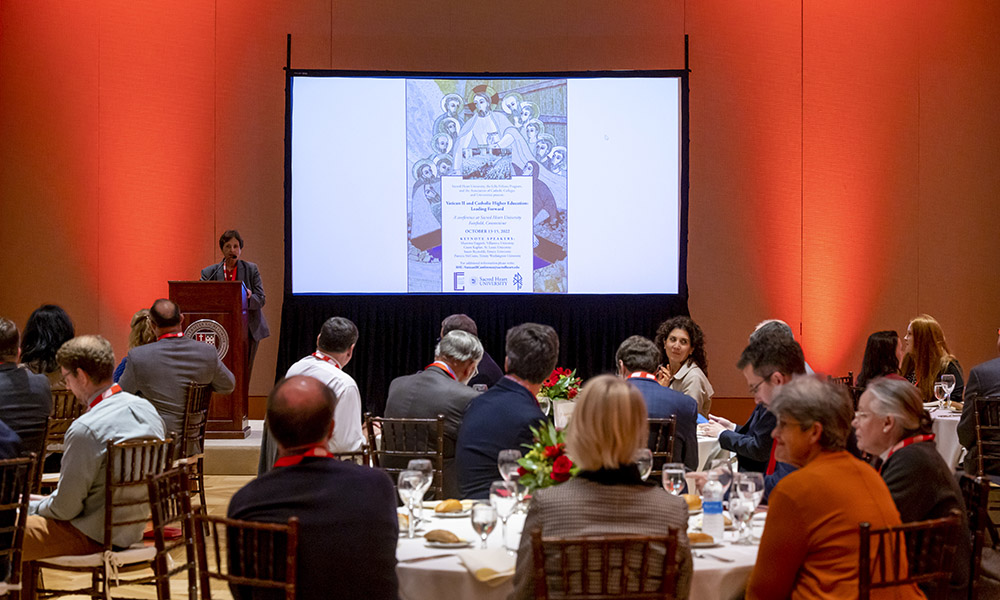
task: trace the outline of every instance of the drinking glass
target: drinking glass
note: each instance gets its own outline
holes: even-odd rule
[[[551,411],[552,403],[550,398],[542,396],[537,398],[538,403],[541,410],[546,417],[548,417]]]
[[[653,460],[652,451],[647,448],[641,448],[636,453],[634,459],[637,465],[642,480],[645,481],[650,474],[653,464]]]
[[[406,504],[409,515],[409,520],[407,538],[414,538],[415,534],[415,524],[414,505],[418,498],[422,499],[423,494],[424,474],[419,471],[411,470],[405,470],[399,473],[397,484],[397,491],[402,501]]]
[[[946,402],[949,407],[951,403],[951,395],[956,385],[956,380],[955,375],[951,374],[943,374],[940,379],[944,385],[945,391],[947,395]]]
[[[729,460],[730,459],[715,459],[710,462],[708,471],[715,471],[718,476],[718,480],[723,487],[723,498],[727,494],[733,479],[733,474]]]
[[[407,469],[421,472],[425,478],[425,482],[420,493],[422,499],[433,482],[433,478],[434,472],[431,460],[427,459],[413,459],[408,462]],[[416,506],[416,512],[419,520],[423,519],[423,502],[421,501]]]
[[[487,546],[486,540],[489,534],[494,530],[498,516],[496,508],[491,503],[482,502],[478,502],[472,505],[470,516],[473,529],[481,539],[481,548],[486,550]]]
[[[685,476],[685,469],[683,463],[668,463],[663,466],[662,477],[662,481],[664,489],[674,495],[679,496],[683,491],[686,485]]]
[[[490,503],[496,510],[498,516],[502,524],[502,543],[503,547],[509,554],[513,553],[507,544],[507,523],[517,503],[517,494],[516,483],[501,480],[492,482],[490,489]]]
[[[941,381],[937,381],[934,385],[934,395],[938,402],[938,409],[940,410],[945,408],[945,400],[948,394],[947,393],[945,384]]]
[[[521,451],[516,449],[507,449],[499,451],[498,460],[498,467],[501,477],[506,481],[516,480],[516,476],[519,466],[518,461],[522,456]]]
[[[743,472],[734,474],[734,482],[736,494],[730,496],[730,511],[740,522],[737,544],[748,545],[753,543],[752,536],[747,525],[753,515],[754,511],[762,499],[764,487],[764,481],[763,474],[756,472]]]

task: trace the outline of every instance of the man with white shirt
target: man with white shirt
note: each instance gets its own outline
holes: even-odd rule
[[[358,329],[351,320],[341,317],[332,317],[324,323],[317,338],[316,351],[294,363],[285,374],[285,378],[300,375],[313,377],[331,389],[337,399],[336,410],[334,415],[335,427],[328,443],[329,450],[334,453],[354,452],[361,449],[365,441],[362,429],[362,403],[357,383],[343,369],[353,357],[353,352],[358,336]],[[262,474],[272,469],[278,450],[265,426],[257,474]]]

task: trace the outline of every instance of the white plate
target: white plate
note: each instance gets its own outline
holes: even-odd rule
[[[690,546],[692,548],[710,548],[721,547],[722,545],[721,543],[712,541],[714,542],[703,542],[691,543]]]
[[[441,501],[432,501],[423,501],[422,505],[425,510],[429,509],[433,511],[434,509]],[[463,510],[469,510],[476,501],[472,500],[460,500],[461,505],[462,503]]]
[[[433,513],[432,517],[433,516],[439,518],[464,518],[469,516],[472,510],[470,509],[460,511],[440,513]]]
[[[440,549],[456,549],[469,547],[472,545],[472,541],[447,542],[426,541],[426,547]]]
[[[703,510],[702,508],[697,508],[699,509],[691,510],[689,508],[689,516],[698,515],[702,514]]]

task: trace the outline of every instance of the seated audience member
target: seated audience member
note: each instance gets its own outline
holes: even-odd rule
[[[754,330],[749,337],[749,342],[752,342],[762,337],[769,336],[777,336],[786,338],[794,341],[794,334],[790,326],[784,321],[777,319],[767,319],[757,324]],[[814,374],[814,371],[808,363],[803,360],[806,374]]]
[[[21,337],[21,352],[20,361],[36,373],[44,375],[48,378],[51,390],[66,389],[61,380],[59,368],[55,358],[57,352],[61,346],[75,335],[73,323],[65,311],[57,305],[42,305],[30,315]]]
[[[545,419],[536,398],[542,383],[551,373],[558,358],[559,340],[555,330],[545,325],[526,323],[512,328],[507,332],[505,366],[508,373],[496,385],[471,401],[461,424],[456,445],[455,464],[462,498],[487,499],[491,483],[499,478],[497,463],[499,452],[505,449],[522,449],[522,445],[533,442],[529,427],[536,426]]]
[[[790,337],[782,335],[760,335],[755,338],[743,352],[736,366],[741,369],[757,405],[747,422],[739,427],[721,417],[711,416],[712,422],[701,426],[704,435],[718,435],[721,448],[736,452],[739,470],[765,472],[765,503],[770,492],[781,478],[794,469],[791,465],[777,461],[775,455],[776,441],[771,439],[776,417],[768,410],[776,390],[796,376],[804,373],[804,361],[800,345]]]
[[[385,410],[385,418],[435,418],[439,415],[445,415],[443,492],[446,498],[456,498],[460,495],[457,478],[454,468],[455,443],[462,420],[469,402],[480,393],[467,386],[468,381],[476,374],[477,366],[483,355],[482,345],[476,336],[461,330],[453,330],[442,337],[435,350],[435,361],[421,372],[396,378],[390,383]],[[407,459],[386,457],[383,466],[391,468],[406,468]]]
[[[962,493],[948,465],[937,450],[931,430],[930,416],[923,408],[919,391],[908,381],[877,378],[870,382],[860,399],[853,423],[859,448],[882,459],[879,471],[891,494],[903,522],[912,522],[948,517],[952,510],[959,510],[962,520],[961,531],[967,532],[968,526]],[[968,570],[971,551],[971,538],[967,535],[961,535],[954,561],[954,575],[951,588],[951,598],[963,598],[967,597]]]
[[[960,420],[957,429],[960,444],[967,449],[964,463],[964,470],[969,474],[975,476],[978,471],[978,452],[976,448],[975,419],[975,397],[1000,396],[1000,358],[995,358],[974,367],[970,370],[968,383],[964,391],[964,401]],[[1000,475],[1000,473],[991,472],[990,465],[985,465],[988,475]],[[1000,354],[1000,331],[998,331],[997,350]]]
[[[855,382],[855,386],[860,389],[864,389],[870,381],[880,377],[886,377],[904,380],[899,374],[899,363],[902,356],[902,342],[899,338],[897,332],[893,330],[877,331],[870,335],[867,340],[861,371]]]
[[[941,325],[931,316],[924,314],[915,318],[909,323],[904,341],[904,354],[901,365],[901,370],[905,378],[919,388],[924,403],[935,401],[934,385],[943,375],[948,374],[955,376],[955,386],[950,397],[957,400],[963,397],[964,384],[962,370],[956,357],[950,353]]]
[[[130,331],[128,341],[130,351],[135,348],[156,341],[156,337],[153,331],[152,324],[149,315],[149,309],[141,309],[134,314],[130,323]],[[116,368],[113,377],[114,381],[118,382],[124,372],[127,361],[127,356],[124,356]]]
[[[698,412],[707,417],[710,413],[712,398],[714,391],[707,377],[707,359],[703,332],[695,322],[686,316],[676,316],[662,323],[656,332],[655,347],[663,350],[667,363],[656,371],[657,378],[660,383],[694,399],[698,405]]]
[[[327,449],[334,429],[337,399],[330,387],[310,376],[293,376],[278,383],[267,398],[266,416],[272,435],[279,448],[279,456],[274,469],[252,481],[236,493],[230,501],[227,517],[242,520],[284,523],[293,516],[299,519],[296,583],[296,597],[300,600],[326,600],[363,598],[393,600],[397,598],[396,560],[395,556],[398,533],[395,493],[392,480],[382,471],[334,459]],[[243,600],[255,597],[247,590],[232,585],[233,596]]]
[[[4,459],[17,458],[21,453],[21,441],[18,435],[2,421],[0,421],[0,460]]]
[[[657,382],[654,374],[659,361],[660,352],[656,344],[650,340],[641,336],[630,336],[619,346],[616,356],[620,376],[626,379],[639,390],[645,401],[649,418],[668,418],[672,416],[676,418],[673,458],[673,462],[682,462],[690,471],[698,468],[698,450],[696,430],[698,405],[694,399],[682,393],[661,385]]]
[[[353,351],[359,335],[356,325],[348,319],[341,317],[330,317],[322,326],[316,342],[316,351],[304,357],[292,365],[285,374],[285,378],[301,375],[313,377],[329,388],[337,399],[336,410],[334,417],[337,424],[329,440],[328,450],[333,453],[343,453],[359,451],[366,442],[362,426],[362,403],[358,387],[354,379],[342,370],[353,359]],[[259,476],[271,469],[277,456],[278,451],[265,420],[258,471]]]
[[[592,379],[584,385],[566,435],[566,451],[580,469],[577,476],[564,483],[535,492],[526,519],[518,552],[512,599],[534,598],[535,572],[530,532],[539,528],[545,537],[568,538],[623,535],[667,535],[671,529],[679,532],[677,556],[679,576],[673,598],[688,598],[693,565],[686,533],[688,513],[686,504],[681,498],[670,495],[658,485],[647,485],[641,479],[634,457],[637,450],[646,445],[648,430],[645,401],[635,387],[606,374]],[[656,565],[650,565],[650,573],[660,572]]]
[[[767,518],[754,568],[750,576],[746,593],[746,599],[796,598],[856,599],[858,595],[859,522],[870,522],[873,530],[902,524],[888,488],[876,471],[847,452],[845,448],[852,421],[852,403],[843,387],[814,376],[800,376],[776,390],[770,407],[777,419],[773,434],[777,442],[777,458],[798,468],[783,479],[771,493]],[[915,585],[907,588],[894,588],[893,598],[924,598]]]
[[[163,418],[167,431],[172,434],[182,433],[183,419],[186,408],[186,392],[189,383],[210,384],[214,392],[226,395],[235,389],[235,377],[221,361],[214,346],[188,338],[183,335],[181,311],[177,304],[167,299],[157,299],[152,306],[149,313],[156,342],[133,348],[128,352],[126,366],[119,383],[123,390],[148,399]]]
[[[470,387],[478,385],[485,385],[489,388],[496,384],[503,376],[503,371],[484,349],[482,358],[478,366],[478,371],[468,383]],[[474,320],[464,314],[454,314],[445,318],[442,322],[440,337],[442,338],[454,330],[464,331],[478,338],[478,329]]]
[[[52,409],[52,400],[47,377],[17,365],[19,350],[19,333],[15,324],[10,320],[0,317],[0,417],[20,438],[22,452],[40,454],[43,449],[47,421]]]
[[[166,439],[163,420],[149,401],[126,392],[111,381],[115,362],[111,344],[101,336],[87,335],[74,338],[63,345],[56,356],[62,376],[77,399],[90,408],[73,422],[66,432],[61,474],[56,490],[50,495],[31,503],[24,537],[23,552],[25,583],[34,582],[32,561],[53,556],[89,554],[103,550],[107,443],[139,440]],[[141,540],[149,510],[148,504],[120,508],[123,518],[137,519],[137,523],[116,527],[111,536],[114,547],[125,548]]]

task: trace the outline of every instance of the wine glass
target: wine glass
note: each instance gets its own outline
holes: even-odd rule
[[[512,553],[507,544],[507,523],[517,503],[517,494],[516,483],[501,480],[492,482],[490,489],[490,502],[495,509],[502,524],[502,544],[504,548],[508,553]]]
[[[653,464],[653,458],[652,451],[647,448],[640,448],[636,453],[634,459],[637,465],[642,480],[646,481],[651,472]]]
[[[422,499],[433,482],[434,473],[432,461],[428,459],[413,459],[408,462],[407,470],[413,470],[421,472],[424,475],[425,481],[420,494]],[[421,501],[416,507],[417,516],[419,520],[423,518],[423,502]]]
[[[409,515],[408,531],[407,538],[414,538],[415,532],[415,524],[414,505],[418,498],[422,498],[423,494],[424,474],[419,471],[411,470],[405,470],[399,473],[397,481],[397,490],[401,499],[407,507]]]
[[[662,479],[664,489],[674,495],[679,496],[683,491],[686,483],[685,478],[685,469],[683,463],[668,463],[663,466]]]
[[[738,539],[735,543],[749,546],[753,542],[747,525],[763,496],[764,484],[763,474],[756,472],[743,472],[734,474],[734,483],[736,492],[735,497],[730,495],[730,513],[740,521]]]
[[[482,502],[478,502],[472,505],[470,514],[472,526],[474,530],[481,539],[481,549],[486,549],[487,545],[486,541],[489,534],[494,530],[498,516],[496,508],[491,503]]]
[[[551,411],[552,403],[550,398],[542,396],[537,398],[540,409],[547,418]]]
[[[498,467],[501,477],[506,481],[516,480],[516,476],[520,465],[516,462],[522,457],[521,451],[516,449],[507,449],[499,451],[498,460]]]
[[[723,497],[725,497],[729,489],[733,479],[733,475],[729,459],[722,458],[710,461],[708,470],[716,472],[719,482],[723,487]]]
[[[938,402],[938,409],[940,410],[944,409],[945,405],[945,400],[948,394],[947,395],[946,387],[943,381],[937,381],[934,385],[934,395]]]
[[[951,374],[945,374],[941,376],[940,380],[944,385],[945,391],[947,395],[946,402],[950,407],[951,401],[951,395],[956,385],[956,379],[955,375]]]

